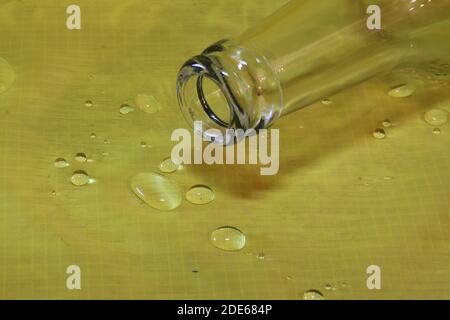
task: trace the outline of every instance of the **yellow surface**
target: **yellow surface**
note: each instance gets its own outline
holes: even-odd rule
[[[280,174],[273,177],[260,177],[258,167],[227,166],[205,167],[185,166],[184,170],[170,175],[185,191],[195,184],[205,184],[214,189],[217,198],[208,205],[198,206],[185,202],[174,212],[159,212],[146,205],[130,191],[129,182],[133,174],[154,170],[171,151],[170,135],[173,129],[186,126],[177,105],[174,84],[178,68],[187,59],[218,39],[234,35],[279,7],[285,1],[210,1],[76,0],[82,11],[82,31],[70,31],[65,28],[66,8],[72,1],[0,1],[0,56],[13,66],[17,78],[12,88],[0,96],[0,298],[201,298],[300,299],[305,289],[321,290],[327,299],[374,298],[450,298],[450,225],[449,212],[450,174],[450,125],[441,126],[442,135],[431,134],[432,128],[423,121],[423,112],[438,105],[450,111],[450,90],[447,82],[438,87],[424,84],[410,99],[395,99],[388,96],[388,79],[377,79],[334,97],[331,105],[317,104],[280,120],[281,147]],[[229,253],[218,250],[209,243],[209,234],[216,228],[228,225],[238,228],[247,235],[247,245],[242,251]],[[134,103],[135,96],[141,93],[154,95],[163,108],[157,114],[147,114],[138,110],[126,116],[118,112],[123,102]],[[366,287],[366,268],[373,263],[382,267],[382,291],[369,291]],[[66,290],[66,268],[74,263],[82,269],[82,291]],[[74,170],[84,170],[98,180],[96,184],[77,188],[70,184],[69,178]],[[385,140],[375,140],[371,134],[386,118],[393,122]],[[77,152],[87,153],[94,163],[78,163],[73,159]],[[70,167],[63,169],[54,168],[53,161],[60,156],[69,161]],[[90,110],[83,105],[88,98],[95,103]],[[333,292],[324,290],[327,283],[338,288]],[[141,148],[142,140],[152,148]],[[347,282],[350,287],[342,288],[340,282]],[[93,131],[98,139],[89,138]]]

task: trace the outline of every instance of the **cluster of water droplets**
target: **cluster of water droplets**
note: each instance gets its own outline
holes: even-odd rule
[[[70,176],[68,180],[75,186],[80,187],[95,183],[97,181],[90,176],[86,171],[77,169],[78,170],[73,171]],[[55,159],[54,164],[55,168],[62,169],[70,167],[70,162],[64,158],[60,157]],[[86,155],[83,153],[78,153],[74,155],[74,162],[84,163],[86,162],[90,162]]]

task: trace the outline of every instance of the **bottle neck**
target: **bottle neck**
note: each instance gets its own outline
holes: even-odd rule
[[[194,122],[198,121],[202,123],[201,131],[210,139],[217,139],[229,129],[257,130],[270,127],[279,117],[326,98],[344,89],[384,72],[388,72],[405,58],[405,51],[398,48],[383,47],[383,50],[369,50],[370,54],[353,55],[351,60],[344,51],[340,61],[327,62],[323,55],[308,56],[307,68],[301,68],[302,59],[301,55],[295,59],[290,55],[273,59],[262,54],[256,54],[257,49],[233,45],[228,42],[220,42],[205,50],[201,55],[194,57],[185,63],[179,72],[177,84],[178,99],[185,117],[194,128]]]

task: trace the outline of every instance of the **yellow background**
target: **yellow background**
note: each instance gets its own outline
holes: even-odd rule
[[[437,137],[423,120],[423,112],[437,106],[450,111],[449,82],[425,84],[410,98],[396,100],[388,96],[389,79],[376,79],[333,97],[332,105],[317,104],[284,118],[277,123],[281,135],[280,174],[272,177],[260,177],[258,166],[187,167],[169,176],[186,191],[191,185],[206,184],[215,190],[217,200],[205,206],[195,206],[185,201],[177,210],[167,213],[157,211],[142,203],[129,189],[130,178],[137,173],[155,170],[162,159],[170,155],[172,129],[186,126],[177,105],[174,86],[178,68],[185,60],[217,40],[235,35],[282,5],[285,1],[262,0],[252,1],[228,0],[165,1],[117,0],[75,1],[81,7],[82,30],[66,30],[66,7],[74,1],[0,1],[0,56],[12,64],[17,76],[14,86],[0,97],[0,298],[145,298],[196,299],[200,298],[271,299],[300,299],[305,289],[321,290],[327,299],[450,298],[450,233],[449,202],[450,184],[449,123],[441,128],[442,134]],[[242,251],[231,253],[218,250],[209,243],[209,235],[215,228],[228,225],[240,228],[247,237],[247,245]],[[160,113],[149,115],[138,110],[125,116],[117,112],[123,102],[133,103],[138,93],[153,94],[162,106]],[[369,291],[366,287],[366,268],[374,263],[382,268],[382,290]],[[66,290],[66,267],[79,264],[82,272],[82,291]],[[85,170],[97,180],[96,184],[78,188],[69,183],[73,170]],[[371,134],[386,118],[393,122],[385,140],[375,140]],[[83,151],[96,162],[81,164],[76,162],[73,155]],[[52,164],[59,156],[68,159],[70,167],[58,170]],[[85,100],[92,100],[95,107],[88,109],[84,106]],[[325,291],[325,284],[335,285],[336,291]],[[140,148],[141,141],[147,142],[152,148]],[[97,133],[97,139],[90,139],[91,132]],[[256,258],[262,252],[266,259]]]

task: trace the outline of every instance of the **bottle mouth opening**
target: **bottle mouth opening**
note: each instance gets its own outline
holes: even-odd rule
[[[220,126],[224,128],[230,128],[230,123],[233,116],[232,111],[224,94],[218,83],[207,75],[201,75],[197,77],[197,93],[199,101],[204,111],[210,119]]]
[[[211,141],[222,142],[226,139],[230,129],[240,129],[247,130],[253,128],[251,124],[250,118],[239,105],[230,87],[229,80],[230,75],[225,71],[215,57],[203,56],[197,56],[186,62],[180,70],[177,81],[177,91],[178,101],[185,119],[191,124],[195,131],[203,135],[204,138]]]
[[[214,45],[201,54],[187,61],[180,69],[177,80],[177,94],[179,106],[187,122],[193,127],[194,131],[209,141],[228,143],[236,142],[232,137],[237,131],[240,135],[243,130],[246,136],[255,134],[258,130],[270,127],[281,115],[282,97],[281,85],[264,57],[256,55],[242,47],[231,47],[227,49],[218,45]]]

